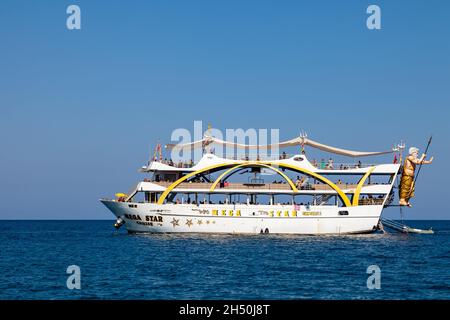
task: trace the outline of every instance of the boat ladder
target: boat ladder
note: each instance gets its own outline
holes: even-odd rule
[[[433,234],[434,232],[431,228],[428,230],[424,230],[420,229],[412,228],[402,223],[384,218],[381,218],[380,222],[382,223],[382,226],[385,226],[391,229],[404,233],[410,233],[429,234]]]

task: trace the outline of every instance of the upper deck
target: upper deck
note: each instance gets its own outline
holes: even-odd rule
[[[256,199],[269,196],[272,204],[275,197],[292,196],[293,204],[296,197],[314,197],[315,202],[318,195],[324,202],[333,197],[337,203],[339,198],[343,206],[355,206],[366,197],[371,200],[376,198],[384,203],[391,192],[400,167],[398,163],[372,164],[365,164],[358,160],[353,163],[334,163],[333,158],[309,161],[304,152],[305,145],[327,152],[355,158],[388,154],[401,151],[404,146],[400,145],[387,151],[375,152],[366,152],[341,149],[316,142],[301,136],[287,141],[265,146],[242,144],[221,140],[207,134],[202,140],[176,145],[166,145],[166,149],[172,149],[171,156],[187,155],[195,149],[202,148],[203,157],[196,163],[191,160],[182,160],[162,159],[161,145],[158,145],[159,161],[156,160],[156,151],[153,161],[141,168],[140,172],[153,174],[152,176],[139,183],[129,196],[121,200],[129,201],[139,192],[144,193],[146,201],[159,204],[179,202],[178,196],[183,203],[183,193],[190,199],[191,194],[196,199],[202,194],[210,202],[212,198],[225,197],[227,201],[231,201],[232,196],[246,195],[248,203],[256,202]],[[214,154],[215,148],[206,149],[213,144],[226,148],[246,149],[237,157],[220,157]],[[266,157],[265,153],[269,150],[302,145],[302,154],[289,155],[284,152],[280,155]],[[243,174],[254,175],[243,181]],[[231,181],[232,175],[235,180],[237,175],[238,181]],[[278,181],[274,177],[283,179]]]
[[[162,163],[152,163],[140,171],[144,172],[153,173],[152,178],[139,183],[135,191],[154,193],[154,197],[161,204],[168,198],[170,193],[177,194],[215,194],[230,195],[234,194],[285,195],[309,195],[314,196],[319,195],[338,196],[345,205],[358,204],[359,196],[364,194],[370,197],[382,197],[383,201],[387,195],[391,192],[395,178],[400,168],[399,164],[366,165],[359,163],[352,166],[339,164],[337,170],[331,161],[326,165],[322,164],[318,166],[314,165],[303,155],[296,155],[274,160],[240,160],[221,158],[211,154],[205,154],[198,163],[189,168],[172,166]],[[229,178],[234,174],[243,170],[255,174],[255,179],[248,181],[229,182]],[[256,174],[261,174],[261,170],[271,170],[275,177],[281,177],[280,181],[272,181],[274,177],[256,178]],[[356,181],[348,181],[336,180],[337,176],[349,177],[354,176]],[[386,176],[384,181],[372,181],[371,176]],[[297,181],[292,180],[292,174],[297,175]]]
[[[146,173],[156,173],[160,172],[173,173],[191,173],[202,170],[209,167],[219,165],[224,165],[259,164],[268,164],[272,166],[283,165],[289,165],[298,167],[318,174],[351,175],[357,175],[366,173],[372,167],[376,168],[371,174],[386,174],[398,172],[400,164],[369,164],[359,161],[356,163],[334,163],[331,158],[327,162],[323,159],[319,161],[314,160],[310,162],[305,155],[298,154],[294,155],[290,155],[284,154],[278,157],[270,157],[251,159],[247,157],[235,158],[219,157],[213,154],[205,154],[196,165],[191,161],[187,161],[175,163],[171,160],[153,161],[147,166],[142,167],[139,171]]]

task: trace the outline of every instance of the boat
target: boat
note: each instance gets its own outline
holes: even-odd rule
[[[370,157],[397,152],[400,158],[404,146],[400,145],[383,152],[364,152],[342,149],[316,142],[303,135],[276,145],[245,145],[221,140],[206,134],[202,140],[184,144],[166,145],[168,150],[202,148],[202,157],[195,163],[191,161],[179,162],[163,159],[161,152],[162,146],[158,145],[159,152],[140,171],[146,176],[128,193],[117,193],[115,198],[99,200],[117,217],[115,228],[125,227],[129,233],[208,233],[231,234],[280,234],[325,235],[362,234],[376,232],[379,228],[382,212],[394,199],[394,187],[400,168],[400,163],[364,164],[360,161],[350,164],[334,164],[331,158],[328,162],[309,161],[305,151],[305,146],[316,148],[326,152],[354,158]],[[297,154],[289,155],[284,152],[268,156],[258,154],[232,157],[217,155],[214,150],[205,148],[214,144],[220,146],[259,150],[265,148],[301,146],[301,151]]]

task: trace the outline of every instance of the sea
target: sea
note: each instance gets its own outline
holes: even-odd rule
[[[409,226],[427,229],[431,226],[436,233],[431,235],[397,233],[337,236],[248,235],[166,234],[128,234],[124,228],[116,231],[113,227],[114,221],[0,221],[0,300],[70,299],[157,300],[289,300],[296,299],[357,300],[395,300],[450,299],[450,221],[406,221]]]

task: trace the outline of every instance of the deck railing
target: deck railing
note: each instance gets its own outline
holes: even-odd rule
[[[359,205],[382,205],[384,201],[384,198],[362,198],[364,199],[359,199]]]
[[[226,183],[222,185],[217,185],[216,190],[227,189],[233,190],[234,189],[245,189],[252,190],[256,189],[269,190],[291,190],[290,184],[285,183],[274,183],[254,184],[254,185],[247,183]],[[213,183],[199,182],[183,182],[178,185],[176,189],[202,189],[209,190]],[[301,190],[333,190],[329,185],[325,184],[312,184],[299,188]],[[354,189],[358,186],[355,184],[337,184],[338,187],[343,190],[350,189]],[[158,185],[166,188],[170,186],[173,182],[152,182]]]
[[[334,163],[330,166],[329,162],[327,160],[321,161],[317,161],[314,159],[310,160],[312,165],[318,169],[323,170],[347,170],[361,168],[365,168],[377,165],[376,164],[360,163]],[[272,156],[256,157],[258,156],[242,156],[244,157],[236,156],[223,156],[222,158],[230,160],[241,161],[272,161],[288,159],[296,155],[287,154],[286,155]],[[163,160],[161,161],[155,161],[177,168],[191,168],[196,165],[192,161],[188,161],[175,163],[170,160]]]

